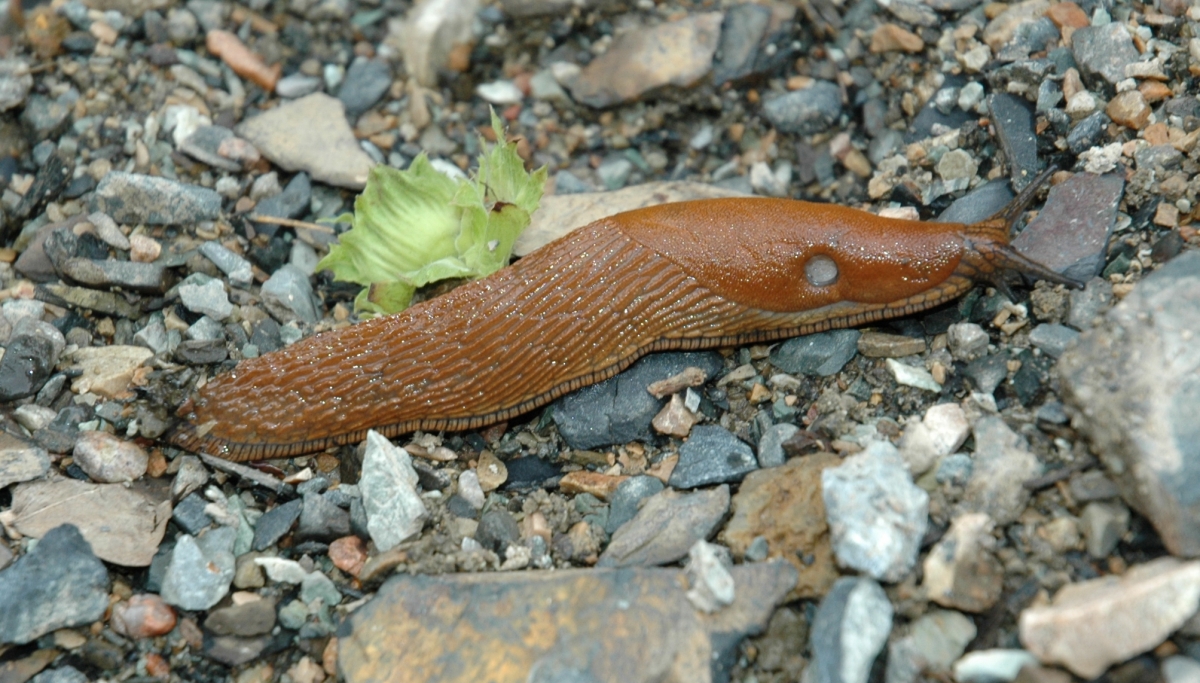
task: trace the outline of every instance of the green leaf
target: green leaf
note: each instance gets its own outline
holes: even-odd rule
[[[507,265],[517,236],[526,228],[541,198],[547,175],[546,168],[527,174],[513,143],[498,143],[479,157],[479,172],[469,180],[454,180],[435,170],[423,153],[404,172],[382,165],[371,170],[364,192],[355,200],[354,215],[337,218],[353,226],[318,264],[318,269],[330,269],[337,280],[354,282],[367,287],[355,299],[356,312],[375,314],[394,313],[410,305],[415,289],[446,278],[482,278]],[[501,120],[492,112],[492,126],[498,140],[505,140]]]

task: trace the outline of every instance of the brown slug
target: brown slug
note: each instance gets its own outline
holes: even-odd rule
[[[308,338],[277,352],[241,362],[235,369],[213,379],[178,411],[185,420],[167,438],[179,447],[240,461],[296,456],[362,440],[370,428],[390,437],[416,430],[466,430],[502,421],[535,409],[571,391],[615,375],[648,352],[723,347],[765,342],[914,313],[960,296],[981,279],[1001,285],[1008,270],[1071,286],[1079,284],[1028,259],[1009,247],[1009,228],[1035,194],[1036,181],[999,215],[971,225],[891,219],[840,206],[770,198],[731,198],[672,203],[623,213],[586,225],[493,274],[402,312]]]

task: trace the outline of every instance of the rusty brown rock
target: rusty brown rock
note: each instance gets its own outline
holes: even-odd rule
[[[756,537],[762,536],[768,541],[769,556],[787,559],[797,570],[797,581],[788,599],[817,597],[825,594],[838,576],[833,556],[822,496],[821,473],[825,468],[841,464],[839,457],[828,453],[819,453],[791,460],[782,466],[754,471],[745,478],[732,502],[733,513],[722,534],[722,540],[727,543],[736,556],[743,556]]]
[[[338,632],[340,674],[350,683],[393,680],[409,680],[436,683],[488,681],[502,683],[535,680],[557,680],[569,675],[587,680],[635,683],[669,680],[701,683],[712,680],[712,662],[734,653],[741,636],[763,630],[772,611],[795,583],[795,571],[785,562],[769,562],[733,567],[736,597],[732,605],[709,616],[695,609],[685,597],[686,582],[680,570],[639,568],[524,572],[511,574],[399,575],[387,581],[373,600],[346,619]]]
[[[272,92],[281,75],[282,67],[278,64],[270,67],[255,53],[248,48],[235,34],[214,28],[206,33],[206,46],[209,51],[223,61],[237,74],[252,81],[268,92]]]
[[[608,500],[621,482],[630,477],[622,475],[608,475],[603,473],[581,470],[568,473],[561,478],[559,486],[564,493],[588,493],[602,500]]]
[[[866,331],[859,338],[857,345],[859,353],[866,357],[879,358],[896,358],[923,353],[926,347],[924,339],[872,331]]]
[[[644,94],[665,86],[691,87],[709,73],[720,36],[723,14],[711,11],[653,27],[632,30],[618,36],[604,54],[594,60],[567,85],[576,100],[591,107],[601,108],[635,100]]]
[[[1147,127],[1152,110],[1139,90],[1129,90],[1117,94],[1109,103],[1105,109],[1105,113],[1116,123],[1138,131]]]
[[[873,53],[899,52],[918,53],[924,49],[924,42],[919,36],[896,24],[888,23],[878,27],[872,35],[869,49]]]

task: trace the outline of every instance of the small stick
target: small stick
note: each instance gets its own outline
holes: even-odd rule
[[[247,217],[253,221],[295,228],[302,228],[315,231],[332,234],[336,232],[332,226],[280,217],[269,216],[257,214],[251,214]]]

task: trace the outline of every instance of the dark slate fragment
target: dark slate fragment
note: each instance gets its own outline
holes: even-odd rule
[[[933,128],[937,123],[949,129],[960,129],[964,124],[977,118],[977,114],[973,112],[967,112],[956,106],[947,113],[943,113],[937,106],[937,97],[932,97],[917,114],[907,131],[904,138],[905,143],[916,142],[930,137],[933,133]],[[953,88],[960,89],[969,82],[965,77],[957,75],[947,75],[943,83],[943,88]]]
[[[1024,189],[1036,176],[1040,168],[1037,152],[1037,141],[1033,109],[1026,100],[1006,93],[996,93],[988,96],[988,107],[997,132],[998,139],[1007,159],[1013,188],[1018,191]]]
[[[829,376],[837,373],[857,354],[857,343],[861,334],[856,328],[818,333],[790,339],[770,353],[771,364],[783,372],[811,376]]]
[[[1117,210],[1124,191],[1124,178],[1118,174],[1098,175],[1080,172],[1064,182],[1052,187],[1042,211],[1012,242],[1013,247],[1026,256],[1066,276],[1085,281],[1098,274],[1103,267],[1108,243],[1116,222]]]
[[[712,378],[724,369],[724,362],[719,354],[712,352],[690,352],[652,354],[640,360],[624,372],[614,377],[564,396],[553,404],[553,418],[563,438],[571,448],[587,450],[611,444],[653,439],[650,422],[665,402],[650,395],[645,388],[654,382],[669,378],[689,367],[700,367]]]
[[[738,482],[750,472],[758,468],[757,460],[751,448],[723,427],[712,425],[701,425],[694,428],[687,442],[681,446],[679,460],[669,480],[669,484],[676,489],[689,489],[712,484]]]
[[[992,181],[979,186],[955,201],[935,220],[945,222],[969,224],[988,219],[1006,207],[1015,196],[1008,182]]]
[[[766,100],[762,106],[763,113],[773,126],[781,132],[805,135],[822,132],[834,124],[842,113],[841,88],[831,81],[817,81],[810,88],[794,91]]]
[[[154,263],[146,263],[108,259],[101,260],[77,257],[68,259],[62,265],[61,272],[66,277],[80,284],[98,288],[115,287],[138,292],[160,294],[164,292],[170,287],[169,272],[164,266]]]
[[[1060,324],[1054,323],[1045,323],[1039,325],[1032,330],[1029,337],[1030,341],[1036,348],[1041,349],[1046,355],[1056,359],[1061,356],[1067,347],[1079,336],[1079,332]]]
[[[1117,83],[1125,79],[1125,66],[1139,59],[1139,55],[1128,32],[1120,22],[1113,22],[1107,25],[1082,27],[1072,35],[1072,49],[1082,77],[1088,88],[1106,94],[1111,94]]]
[[[204,498],[197,493],[194,492],[181,500],[174,508],[172,512],[172,518],[185,532],[194,536],[198,534],[212,524],[213,520],[205,511],[207,504]]]
[[[34,215],[48,202],[56,199],[71,179],[71,169],[61,156],[54,154],[38,169],[33,183],[23,196],[19,204],[13,210],[11,216],[19,221],[8,221],[9,229],[22,220]],[[3,241],[7,241],[6,234]]]
[[[992,354],[977,359],[968,364],[966,368],[966,374],[972,381],[978,391],[989,394],[993,392],[1007,376],[1007,358],[1001,354]]]
[[[302,505],[301,499],[294,499],[265,512],[256,523],[252,545],[252,549],[256,551],[262,551],[275,544],[290,531],[293,525],[300,516]]]
[[[212,167],[232,172],[240,172],[243,166],[240,162],[221,155],[219,151],[221,144],[227,140],[235,137],[233,130],[220,126],[201,126],[183,141],[179,148],[184,153]]]
[[[347,71],[337,97],[344,105],[348,120],[353,124],[355,120],[378,102],[392,85],[392,74],[386,61],[379,59],[369,59],[361,58],[353,62]]]
[[[526,456],[506,461],[508,476],[504,485],[505,490],[517,488],[539,487],[546,481],[561,476],[561,468],[541,458],[534,456]]]
[[[520,529],[513,515],[504,509],[492,509],[485,513],[480,520],[474,538],[485,548],[502,555],[507,547],[518,542],[520,538]]]
[[[103,563],[95,557],[90,546],[74,525],[62,525],[47,532],[32,551],[18,559],[12,566],[0,572],[0,643],[28,643],[53,630],[89,624],[102,617],[108,606],[108,575]]]
[[[154,225],[187,224],[218,219],[221,209],[221,196],[214,191],[200,186],[186,184],[159,177],[115,171],[106,175],[99,184],[93,197],[91,211],[103,211],[119,223],[143,223]]]
[[[80,434],[78,427],[79,423],[92,419],[93,411],[85,405],[74,404],[64,407],[46,427],[35,432],[33,436],[36,442],[51,453],[62,454],[71,452]]]
[[[1097,145],[1105,139],[1106,129],[1110,122],[1109,117],[1102,111],[1096,111],[1078,122],[1069,132],[1067,136],[1068,149],[1075,154],[1079,154]]]
[[[281,193],[264,199],[256,205],[254,213],[260,215],[292,219],[299,218],[309,211],[312,194],[311,182],[307,173],[299,172],[291,179]],[[255,230],[270,237],[274,237],[280,226],[271,223],[255,222]]]
[[[349,512],[340,508],[322,495],[311,493],[303,496],[296,536],[297,541],[315,540],[322,542],[329,542],[350,534],[350,519]]]
[[[31,396],[37,393],[49,378],[53,371],[53,365],[56,355],[52,342],[41,335],[27,334],[11,339],[8,343],[4,356],[0,360],[0,401],[10,401]]]
[[[273,318],[267,317],[257,323],[253,326],[250,338],[250,342],[256,345],[261,353],[267,353],[281,349],[283,346],[279,324]]]
[[[229,356],[224,339],[217,340],[186,340],[180,343],[175,352],[176,358],[182,362],[192,365],[201,365],[221,362]]]
[[[480,511],[464,498],[457,494],[453,494],[447,501],[447,510],[454,516],[467,519],[477,519]]]
[[[635,516],[639,510],[641,501],[660,492],[664,489],[664,484],[657,478],[645,475],[632,477],[620,483],[611,499],[609,513],[605,526],[605,531],[610,535]]]

